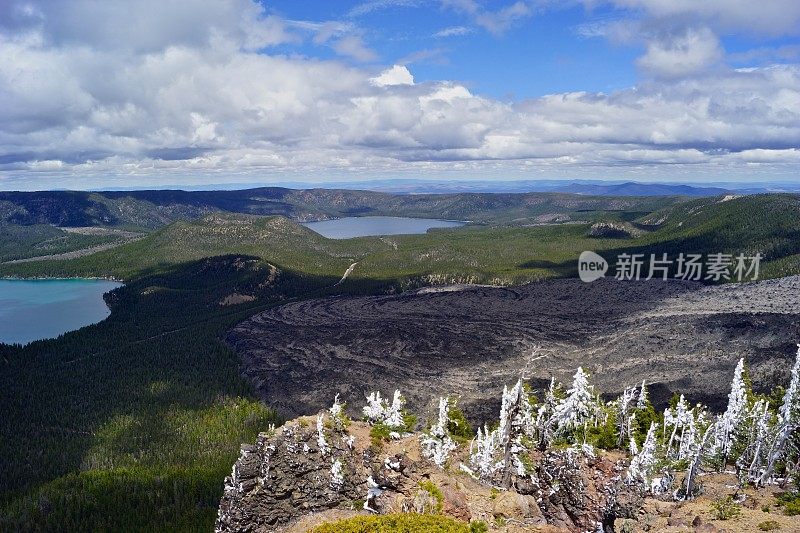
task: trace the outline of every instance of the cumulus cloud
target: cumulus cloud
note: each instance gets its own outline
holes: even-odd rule
[[[385,70],[378,76],[370,79],[370,81],[374,86],[383,87],[395,85],[414,85],[414,79],[407,67],[400,65],[395,65],[389,69]]]
[[[669,77],[681,77],[701,71],[710,67],[722,59],[724,53],[716,35],[707,28],[685,30],[677,35],[668,35],[657,37],[648,42],[646,48],[646,53],[637,60],[638,65],[658,76]]]
[[[609,94],[579,92],[549,95],[518,102],[500,101],[474,94],[461,84],[448,81],[416,82],[408,66],[395,65],[380,72],[338,60],[322,60],[270,53],[270,43],[292,42],[300,28],[269,14],[251,2],[230,0],[225,17],[199,3],[189,31],[179,15],[171,32],[156,9],[148,10],[155,24],[164,24],[157,36],[107,47],[107,32],[83,35],[64,21],[50,22],[52,2],[32,4],[36,9],[14,15],[20,21],[0,28],[0,179],[32,180],[37,176],[122,176],[223,174],[227,178],[293,172],[307,176],[338,171],[374,175],[402,172],[455,172],[574,176],[603,172],[622,177],[629,168],[697,169],[727,175],[747,165],[782,173],[796,170],[800,140],[800,65],[787,65],[720,71],[713,76],[704,75],[700,66],[712,64],[716,57],[713,37],[696,32],[667,34],[659,48],[646,52],[643,67],[663,73],[661,79]],[[350,34],[328,29],[324,43],[335,43]],[[348,53],[360,53],[355,43]]]
[[[279,18],[269,15],[259,6],[249,0],[177,0],[166,2],[155,0],[142,0],[132,3],[125,0],[105,0],[101,2],[81,0],[12,1],[2,3],[0,14],[0,28],[14,33],[31,32],[42,38],[44,45],[56,47],[85,46],[100,50],[119,50],[140,53],[157,52],[171,46],[201,47],[209,45],[214,39],[223,39],[246,49],[256,49],[287,42],[293,39]]]
[[[800,33],[800,3],[795,0],[771,0],[764,2],[755,2],[751,0],[628,0],[610,0],[602,3],[609,3],[622,8],[637,9],[649,16],[662,19],[687,20],[704,23],[720,29],[733,30],[742,30],[759,34],[772,36],[788,34],[796,35]],[[586,5],[593,6],[599,4],[598,0],[583,0]]]

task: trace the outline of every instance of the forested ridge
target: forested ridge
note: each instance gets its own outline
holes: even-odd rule
[[[573,214],[586,207],[584,223],[527,226],[497,223],[412,235],[331,241],[285,218],[203,211],[199,219],[171,222],[138,241],[76,259],[0,265],[2,276],[97,276],[124,279],[127,285],[107,295],[113,314],[105,321],[55,339],[20,347],[0,345],[0,400],[6,408],[0,420],[0,504],[6,528],[149,530],[210,528],[223,483],[241,442],[252,441],[258,431],[277,420],[272,410],[253,399],[251,388],[240,378],[237,358],[221,339],[232,326],[261,310],[297,299],[332,294],[382,294],[430,284],[460,282],[511,284],[549,277],[574,276],[577,254],[589,248],[611,257],[622,251],[764,252],[763,275],[774,277],[800,272],[798,195],[750,196],[728,200],[702,199],[659,213],[657,199],[646,210],[638,203],[611,205],[561,194],[557,202],[568,202]],[[592,220],[611,220],[635,230],[630,239],[588,237]],[[234,305],[220,305],[232,293],[253,296]],[[352,262],[358,262],[347,282],[331,289]],[[415,213],[439,216],[456,211],[420,211]],[[539,208],[519,207],[530,218]],[[66,219],[82,225],[100,220]]]
[[[236,357],[220,339],[225,330],[252,312],[287,301],[294,295],[318,295],[338,279],[279,272],[270,283],[272,267],[248,256],[227,256],[197,261],[133,281],[107,295],[113,312],[108,320],[52,340],[35,342],[23,348],[0,345],[3,368],[0,398],[5,408],[1,426],[0,453],[4,475],[0,484],[4,521],[0,526],[60,530],[110,529],[114,530],[193,529],[211,524],[221,490],[221,482],[242,442],[253,438],[259,429],[278,421],[275,413],[251,398],[249,387],[239,378]],[[220,306],[220,301],[236,290],[260,295],[257,302],[230,307]]]

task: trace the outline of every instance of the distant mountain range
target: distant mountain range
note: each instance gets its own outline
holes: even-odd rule
[[[378,180],[311,182],[293,181],[279,182],[227,183],[196,185],[172,185],[153,188],[157,190],[176,189],[191,191],[237,190],[259,188],[328,189],[372,191],[402,194],[508,193],[549,192],[562,192],[580,194],[607,196],[669,196],[678,195],[696,197],[733,193],[744,194],[775,192],[800,192],[800,183],[776,182],[723,182],[701,183],[653,183],[627,182],[616,180],[439,180],[414,179],[376,179]],[[105,191],[121,191],[144,190],[140,187],[105,189]]]
[[[242,190],[200,191],[156,190],[88,192],[82,191],[0,192],[0,226],[9,224],[18,226],[49,225],[64,227],[99,226],[128,228],[138,230],[155,229],[179,220],[197,219],[212,212],[228,212],[258,215],[281,215],[297,221],[319,220],[349,216],[406,216],[422,218],[442,218],[450,220],[468,220],[478,223],[533,223],[547,221],[536,219],[541,216],[571,220],[571,215],[582,221],[598,212],[628,210],[644,214],[687,199],[676,196],[639,196],[581,195],[563,192],[495,193],[468,192],[429,194],[403,194],[373,191],[318,188],[303,190],[272,187]]]
[[[599,196],[671,196],[675,195],[700,197],[705,196],[716,196],[734,192],[729,189],[713,187],[702,187],[687,185],[655,184],[648,184],[632,182],[628,182],[620,184],[608,184],[610,185],[573,183],[554,189],[560,192]]]

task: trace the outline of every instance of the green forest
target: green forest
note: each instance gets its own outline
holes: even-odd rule
[[[106,295],[112,314],[107,320],[57,338],[19,346],[0,345],[0,400],[5,408],[0,425],[0,530],[207,530],[212,526],[224,476],[228,474],[242,442],[248,442],[271,423],[281,423],[275,413],[255,399],[248,384],[239,375],[237,357],[224,342],[227,330],[257,312],[295,300],[337,294],[384,294],[433,283],[460,282],[512,284],[550,277],[575,276],[578,253],[593,249],[610,258],[621,252],[762,252],[764,278],[800,273],[800,198],[796,195],[756,195],[722,202],[720,198],[649,204],[649,210],[634,202],[633,210],[591,210],[577,223],[531,225],[497,221],[416,235],[327,240],[286,217],[216,212],[150,229],[146,238],[77,259],[0,264],[0,277],[95,276],[125,280],[126,285]],[[613,221],[632,230],[629,238],[597,238],[588,236],[593,220]],[[232,292],[255,296],[254,300],[232,305],[220,305]],[[345,284],[335,285],[352,262],[359,263]],[[20,255],[7,246],[0,257]]]

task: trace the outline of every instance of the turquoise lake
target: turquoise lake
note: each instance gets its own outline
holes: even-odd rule
[[[407,234],[422,234],[433,228],[450,228],[463,226],[464,222],[433,219],[379,216],[367,216],[363,217],[347,217],[338,219],[304,223],[303,225],[316,232],[328,238],[335,239],[343,239],[356,237]]]
[[[32,280],[0,280],[0,342],[25,344],[32,341],[57,337],[61,334],[98,322],[106,318],[111,313],[101,295],[123,284],[102,280],[76,279]]]

